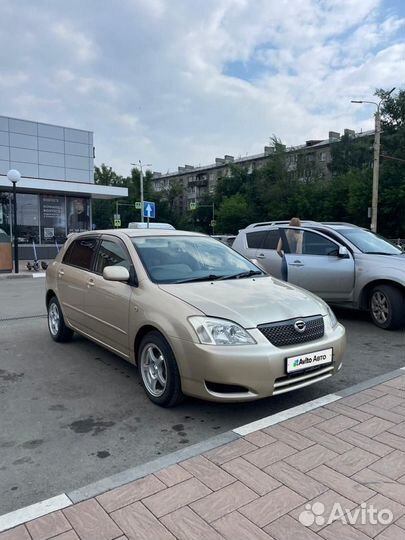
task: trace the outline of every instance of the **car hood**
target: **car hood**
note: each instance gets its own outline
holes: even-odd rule
[[[284,320],[292,318],[310,316],[318,314],[327,315],[326,306],[323,301],[309,292],[297,287],[268,276],[259,278],[250,278],[221,281],[174,284],[164,284],[158,285],[162,290],[188,303],[206,315],[231,320],[247,328],[254,328],[259,324]]]

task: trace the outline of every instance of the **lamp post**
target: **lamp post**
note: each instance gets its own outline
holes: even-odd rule
[[[381,116],[380,109],[382,102],[390,96],[395,89],[395,86],[378,102],[362,100],[352,100],[351,103],[361,104],[365,103],[368,104],[372,104],[376,106],[375,119],[374,147],[373,168],[372,198],[371,231],[377,233],[378,200],[379,182],[380,147],[381,125]]]
[[[140,192],[141,212],[141,222],[144,222],[143,205],[144,207],[144,195],[143,174],[143,167],[149,167],[152,165],[150,164],[142,164],[141,160],[139,160],[137,165],[136,163],[131,163],[132,166],[139,167],[140,171]]]
[[[13,185],[13,220],[14,242],[14,269],[15,273],[19,273],[18,243],[17,218],[17,207],[16,186],[17,182],[21,179],[21,175],[19,171],[14,169],[8,170],[7,176],[9,180]]]

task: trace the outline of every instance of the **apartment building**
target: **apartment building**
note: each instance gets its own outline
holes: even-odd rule
[[[213,193],[219,179],[231,176],[231,164],[240,165],[247,168],[248,173],[266,165],[272,158],[276,148],[269,146],[265,146],[263,152],[259,154],[236,158],[230,155],[226,155],[222,158],[216,158],[214,163],[208,165],[195,167],[191,165],[178,166],[178,171],[166,173],[154,172],[152,181],[154,189],[159,192],[167,190],[174,184],[180,184],[183,188],[183,194],[179,198],[178,204],[184,210],[190,209],[190,204],[198,204],[205,195]],[[327,139],[321,140],[308,140],[304,145],[286,148],[287,171],[305,176],[313,175],[315,170],[318,177],[330,175],[328,165],[331,160],[331,145],[341,140],[341,133],[330,131]],[[356,134],[354,130],[344,129],[344,135],[351,137],[373,136],[373,130]]]

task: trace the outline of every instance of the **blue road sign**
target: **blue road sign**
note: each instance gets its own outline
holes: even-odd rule
[[[155,217],[155,203],[153,202],[144,201],[143,212],[143,216],[147,218],[154,219]]]

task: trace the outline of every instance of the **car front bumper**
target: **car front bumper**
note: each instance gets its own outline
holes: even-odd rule
[[[324,336],[320,339],[297,345],[278,347],[271,344],[258,329],[248,330],[256,341],[256,345],[232,346],[210,346],[173,338],[170,341],[176,357],[182,380],[182,389],[185,394],[207,400],[232,402],[249,401],[283,393],[315,383],[334,375],[341,367],[346,344],[345,329],[339,323],[334,329],[327,328]],[[333,363],[303,372],[286,375],[286,358],[331,348],[333,349]]]

